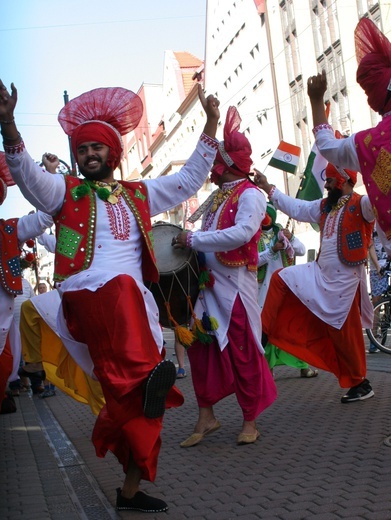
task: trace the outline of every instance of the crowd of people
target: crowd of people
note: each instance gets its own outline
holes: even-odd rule
[[[235,107],[228,108],[222,142],[215,139],[220,116],[219,101],[214,95],[205,96],[199,84],[199,96],[207,121],[193,154],[179,172],[150,180],[118,181],[114,175],[123,155],[122,136],[136,128],[144,111],[139,96],[123,88],[95,89],[69,102],[59,113],[59,121],[69,138],[80,176],[55,174],[58,159],[47,153],[43,169],[30,156],[14,119],[18,91],[12,83],[10,92],[0,80],[0,124],[7,165],[0,173],[0,202],[5,199],[7,185],[17,184],[25,198],[37,209],[32,215],[1,221],[0,310],[0,379],[1,413],[11,412],[12,395],[28,384],[43,397],[54,396],[56,387],[89,406],[97,417],[91,437],[98,457],[104,457],[109,450],[116,456],[125,476],[121,487],[116,488],[116,509],[163,513],[169,508],[165,501],[142,492],[141,480],[155,481],[165,409],[181,406],[184,398],[174,383],[185,376],[184,351],[177,336],[176,341],[179,369],[166,355],[157,304],[144,282],[157,282],[159,275],[153,246],[151,218],[182,203],[199,190],[208,177],[218,187],[191,217],[192,223],[202,217],[200,230],[180,231],[172,243],[173,249],[190,248],[202,256],[205,276],[192,315],[186,345],[199,416],[190,436],[180,443],[181,448],[194,447],[221,427],[223,419],[215,416],[214,405],[234,393],[244,419],[236,434],[238,446],[255,444],[260,434],[259,415],[278,398],[272,369],[281,363],[300,369],[301,378],[317,377],[319,368],[333,373],[346,392],[341,398],[342,404],[366,400],[375,395],[366,375],[366,355],[362,328],[372,326],[373,310],[368,292],[365,267],[371,250],[376,277],[381,273],[376,251],[388,256],[391,252],[391,218],[387,210],[389,199],[373,180],[372,171],[384,167],[383,155],[391,152],[388,137],[391,109],[388,72],[391,68],[391,44],[371,21],[363,18],[356,27],[357,79],[368,96],[368,104],[383,117],[377,126],[337,141],[324,113],[324,99],[328,81],[324,72],[308,79],[308,93],[312,108],[315,140],[321,153],[329,161],[325,173],[326,198],[308,202],[287,196],[270,183],[266,176],[253,168],[251,143],[240,130],[241,117]],[[21,243],[37,236],[54,255],[54,290],[47,291],[46,283],[38,283],[38,296],[23,281],[19,260]],[[295,256],[306,254],[304,245],[288,228],[277,224],[277,210],[300,222],[319,223],[320,247],[316,261],[295,265]],[[359,170],[369,193],[362,196],[354,191]],[[372,297],[376,299],[375,278],[371,274]],[[56,235],[42,234],[54,226]]]

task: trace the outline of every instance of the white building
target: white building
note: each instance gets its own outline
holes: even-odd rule
[[[205,116],[197,97],[194,73],[204,70],[204,86],[207,94],[214,93],[220,99],[221,121],[217,137],[221,139],[226,112],[229,106],[236,106],[242,118],[241,130],[249,139],[252,145],[254,166],[265,173],[271,182],[290,195],[295,197],[313,142],[311,112],[306,86],[308,77],[326,69],[329,85],[325,98],[331,102],[330,124],[342,133],[349,134],[374,125],[379,117],[370,110],[363,92],[355,80],[357,66],[354,45],[354,30],[360,18],[366,16],[374,20],[386,35],[391,34],[390,6],[384,1],[357,0],[207,0],[206,18],[205,62],[185,52],[165,51],[163,85],[142,86],[139,91],[145,106],[144,119],[137,130],[127,137],[126,144],[128,158],[122,165],[122,178],[151,178],[167,174],[180,168],[194,148],[205,122]],[[271,156],[281,140],[300,146],[302,151],[299,166],[294,176],[268,166]],[[295,231],[305,243],[312,257],[318,246],[318,236],[309,225],[296,223]],[[183,208],[177,208],[168,215],[160,215],[158,219],[180,224],[184,222]],[[213,187],[208,182],[196,197],[201,204]],[[364,193],[364,188],[359,180],[357,190]],[[281,214],[278,221],[285,223],[287,218]]]
[[[378,116],[370,110],[363,92],[356,82],[357,65],[354,46],[354,30],[360,18],[366,16],[372,19],[386,35],[390,35],[391,25],[389,4],[381,1],[348,0],[207,0],[206,69],[206,89],[214,88],[225,110],[230,105],[236,105],[243,119],[243,128],[252,145],[254,165],[262,171],[266,169],[271,154],[277,147],[281,139],[301,147],[301,159],[296,175],[287,174],[285,181],[281,172],[269,167],[265,172],[270,181],[292,196],[296,196],[301,176],[313,143],[311,111],[306,89],[307,78],[326,69],[329,86],[325,99],[331,102],[330,122],[334,128],[348,135],[359,130],[373,126],[377,121]],[[298,225],[296,231],[309,249],[318,249],[318,237],[308,225]],[[359,181],[357,191],[364,192],[364,188]]]

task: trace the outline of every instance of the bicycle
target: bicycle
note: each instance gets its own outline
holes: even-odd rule
[[[383,352],[391,354],[391,286],[389,282],[387,289],[382,294],[381,299],[374,307],[374,320],[372,329],[366,329],[366,334],[373,345]],[[391,274],[391,262],[387,262],[386,266],[382,268],[381,273],[388,275],[388,279]]]

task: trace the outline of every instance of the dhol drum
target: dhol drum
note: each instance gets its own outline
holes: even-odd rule
[[[154,249],[160,278],[158,283],[144,282],[151,291],[159,308],[160,322],[163,327],[174,329],[175,325],[169,317],[169,311],[178,325],[187,325],[191,317],[191,310],[188,299],[189,296],[193,307],[199,292],[198,284],[199,268],[196,254],[191,248],[177,249],[172,246],[172,241],[183,229],[177,225],[166,223],[159,223],[152,226],[154,242]]]

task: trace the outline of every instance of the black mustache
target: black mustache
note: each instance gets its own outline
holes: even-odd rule
[[[87,165],[90,161],[95,160],[93,161],[97,161],[101,163],[103,161],[98,157],[94,156],[90,156],[86,159],[84,164]]]

